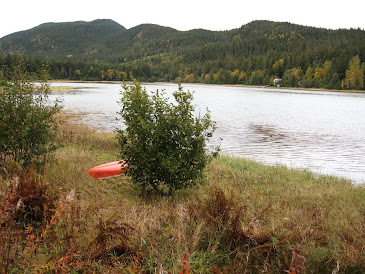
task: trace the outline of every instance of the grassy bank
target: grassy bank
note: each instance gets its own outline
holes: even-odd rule
[[[349,182],[335,178],[315,175],[305,171],[291,170],[284,167],[270,167],[242,159],[222,157],[216,159],[206,168],[206,180],[199,188],[179,191],[171,197],[144,195],[125,177],[96,180],[86,175],[88,169],[96,165],[116,160],[118,153],[111,133],[97,133],[86,127],[66,122],[61,128],[59,138],[65,146],[56,152],[56,162],[47,167],[46,176],[41,178],[30,172],[24,178],[13,170],[0,178],[2,237],[5,241],[0,250],[1,262],[7,264],[7,270],[35,272],[70,271],[84,272],[151,273],[254,273],[262,272],[281,273],[285,272],[294,273],[365,273],[365,188],[352,186]],[[16,212],[16,205],[12,206],[9,187],[14,181],[29,181],[42,186],[44,199],[47,222],[17,218],[14,223],[5,212]]]
[[[235,87],[258,88],[271,88],[279,90],[291,90],[308,91],[331,92],[354,93],[365,93],[365,90],[359,90],[337,89],[313,88],[288,87],[264,86],[260,85],[260,86],[251,85],[235,84],[236,85],[230,84],[215,84],[193,83],[182,83],[185,84],[197,85],[208,86],[218,86]],[[50,82],[59,83],[95,83],[112,84],[116,84],[123,85],[127,81],[92,81],[70,80],[50,80]],[[81,87],[59,86],[51,86],[51,92],[54,93],[68,92]],[[143,84],[177,84],[177,82],[140,82]],[[85,86],[81,88],[86,88]]]
[[[73,91],[75,88],[76,87],[66,86],[50,86],[50,93],[64,93]]]
[[[51,85],[50,88],[50,93],[56,94],[59,93],[63,93],[72,92],[76,90],[77,89],[86,89],[90,87],[83,87],[67,86],[57,86]],[[66,83],[71,83],[69,82],[63,82]],[[61,82],[60,80],[59,82]]]

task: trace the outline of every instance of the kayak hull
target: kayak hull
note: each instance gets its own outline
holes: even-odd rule
[[[89,175],[96,179],[106,178],[121,175],[125,173],[127,166],[124,161],[116,161],[112,162],[96,166],[90,169],[88,172]]]

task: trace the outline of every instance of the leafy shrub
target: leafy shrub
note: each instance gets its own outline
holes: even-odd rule
[[[157,90],[150,95],[135,79],[133,85],[124,85],[120,102],[122,108],[119,113],[125,123],[126,129],[117,131],[117,139],[120,147],[121,157],[128,165],[127,175],[130,175],[133,182],[139,185],[145,190],[153,189],[157,191],[170,194],[174,190],[188,187],[196,184],[198,179],[202,177],[204,168],[207,164],[218,151],[218,147],[212,152],[208,152],[206,143],[212,136],[215,129],[215,124],[211,119],[209,111],[203,116],[194,117],[195,107],[192,103],[193,99],[192,93],[186,92],[179,85],[179,90],[173,93],[177,104],[169,103],[164,93]]]
[[[55,136],[57,125],[55,115],[60,110],[60,106],[56,103],[52,105],[49,100],[48,96],[49,92],[49,86],[45,79],[46,72],[42,71],[38,77],[42,78],[39,85],[31,79],[37,77],[26,72],[23,62],[19,57],[17,64],[10,68],[5,68],[3,74],[8,77],[0,83],[0,164],[4,164],[7,158],[20,163],[24,168],[33,162],[41,166],[47,161],[50,152],[54,151],[57,147],[53,142]]]

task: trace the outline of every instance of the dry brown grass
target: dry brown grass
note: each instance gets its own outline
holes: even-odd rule
[[[47,167],[47,183],[58,197],[53,222],[43,223],[43,236],[35,234],[32,246],[37,245],[37,252],[32,254],[29,260],[23,258],[10,261],[10,265],[22,271],[67,271],[80,270],[85,272],[158,273],[163,272],[182,273],[282,273],[286,270],[290,273],[331,273],[334,269],[346,273],[362,273],[365,268],[365,190],[361,187],[355,187],[343,180],[280,167],[268,167],[251,161],[222,157],[214,160],[206,170],[206,182],[198,188],[178,191],[172,197],[144,196],[124,177],[96,180],[86,175],[88,168],[102,163],[117,160],[118,151],[113,142],[113,134],[97,132],[76,124],[66,123],[60,129],[60,140],[65,144],[56,154],[57,161]]]

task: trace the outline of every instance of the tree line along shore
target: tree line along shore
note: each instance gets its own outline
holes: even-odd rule
[[[209,31],[200,29],[183,32],[166,27],[150,24],[144,24],[127,30],[122,26],[111,20],[98,20],[91,22],[76,22],[45,24],[26,31],[0,38],[0,66],[11,66],[15,59],[14,54],[21,54],[26,58],[27,70],[36,73],[45,62],[49,64],[49,78],[69,80],[120,81],[135,79],[147,82],[179,82],[217,84],[238,84],[264,86],[268,85],[286,87],[315,88],[351,90],[364,90],[365,31],[360,29],[348,29],[330,30],[303,26],[287,23],[264,21],[254,21],[239,28],[226,31]]]

